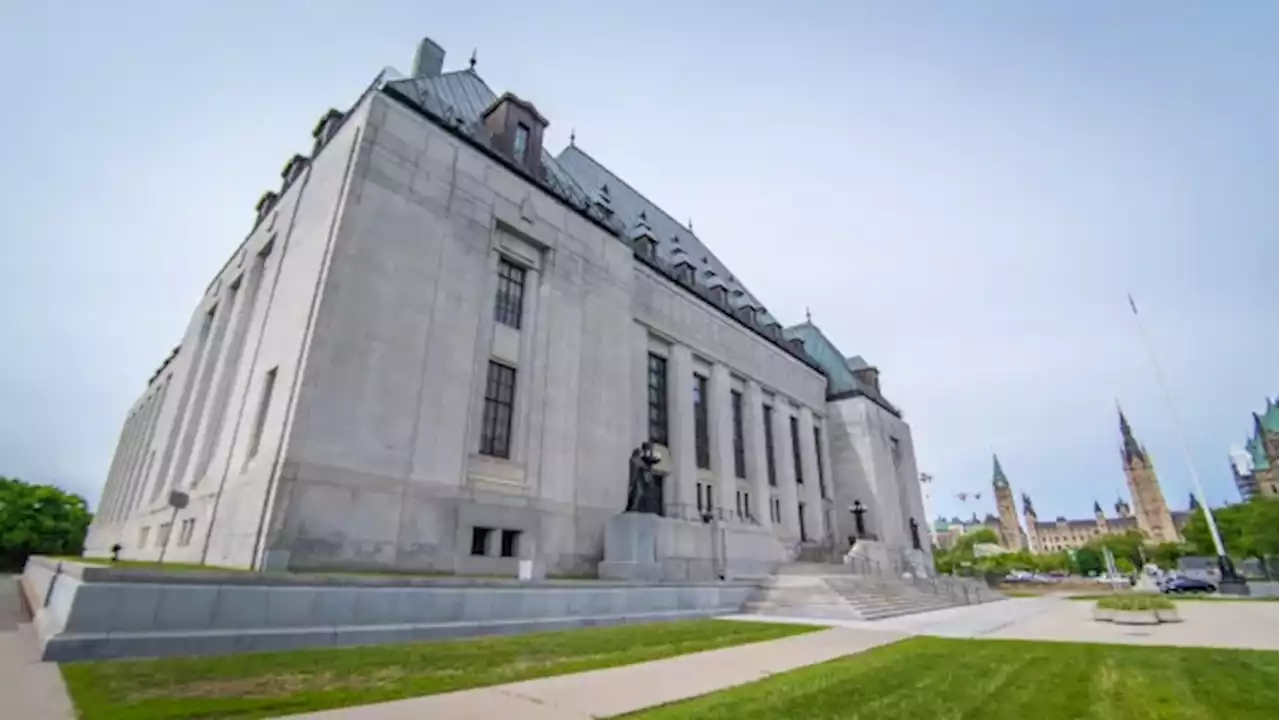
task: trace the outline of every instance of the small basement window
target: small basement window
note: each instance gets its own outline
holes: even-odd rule
[[[493,531],[493,528],[481,527],[473,527],[471,546],[471,555],[476,556],[486,556],[490,537]]]
[[[500,556],[509,558],[518,556],[520,531],[516,530],[507,530],[503,529],[501,536],[501,543]]]

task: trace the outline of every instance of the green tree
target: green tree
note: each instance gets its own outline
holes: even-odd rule
[[[1237,505],[1229,505],[1213,511],[1213,516],[1227,553],[1232,557],[1258,557],[1257,548],[1253,548],[1253,539],[1250,533],[1254,502],[1248,502]],[[1197,512],[1183,529],[1183,537],[1187,539],[1188,547],[1199,555],[1217,556],[1217,548],[1213,547],[1213,539],[1208,530],[1208,524],[1202,512]]]
[[[1054,572],[1066,572],[1071,570],[1072,566],[1069,555],[1064,551],[1033,556],[1035,563],[1035,569],[1039,572],[1045,573]]]
[[[1260,559],[1275,558],[1280,554],[1280,502],[1275,498],[1258,498],[1250,503],[1251,507],[1246,524],[1246,533],[1253,539],[1250,547],[1253,556]]]
[[[1086,546],[1076,551],[1074,557],[1074,562],[1076,570],[1080,575],[1085,576],[1105,573],[1105,567],[1102,554],[1093,548]]]
[[[974,545],[982,543],[998,543],[999,539],[997,534],[989,528],[981,528],[972,532],[965,534],[958,539],[953,547],[948,550],[941,550],[935,547],[934,554],[935,569],[942,574],[950,574],[962,567],[975,565]]]
[[[1110,549],[1117,561],[1121,558],[1126,558],[1133,567],[1140,567],[1145,559],[1144,549],[1145,539],[1144,535],[1138,530],[1129,530],[1122,533],[1102,535],[1091,540],[1085,546],[1097,551],[1101,556],[1103,548]]]
[[[1147,553],[1148,561],[1153,563],[1159,567],[1168,570],[1176,568],[1178,559],[1189,554],[1190,548],[1178,543],[1166,542],[1148,548]]]
[[[79,555],[92,517],[83,498],[50,485],[33,485],[17,479],[0,476],[0,567],[20,568],[30,554]]]

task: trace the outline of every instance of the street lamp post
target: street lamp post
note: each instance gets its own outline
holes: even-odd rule
[[[1231,561],[1227,554],[1212,512],[1200,481],[1185,435],[1179,415],[1173,402],[1163,375],[1157,356],[1143,325],[1134,299],[1130,293],[1128,298],[1135,321],[1139,336],[1149,357],[1156,379],[1174,423],[1176,432],[1190,473],[1195,491],[1215,548],[1220,575],[1219,590],[1228,594],[1248,594],[1248,586],[1237,574]]]

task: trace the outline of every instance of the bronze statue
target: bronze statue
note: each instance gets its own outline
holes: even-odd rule
[[[659,461],[650,442],[646,441],[632,452],[629,463],[629,482],[626,512],[633,512],[653,514],[661,514],[661,507],[655,507],[658,503],[655,490],[656,482],[652,467]]]

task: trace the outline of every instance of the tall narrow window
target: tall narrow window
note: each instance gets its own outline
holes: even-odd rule
[[[765,439],[767,477],[769,485],[773,486],[777,485],[776,475],[774,442],[773,429],[773,408],[766,404],[763,408],[763,420]]]
[[[746,478],[745,461],[745,452],[742,407],[742,393],[735,390],[731,392],[732,427],[733,433],[733,453],[735,478]]]
[[[895,472],[899,469],[901,461],[901,448],[899,439],[895,437],[890,437],[890,443],[891,457]]]
[[[708,428],[708,415],[706,403],[707,379],[695,374],[694,379],[694,399],[695,449],[697,467],[701,469],[710,469],[709,435]]]
[[[264,378],[258,408],[250,438],[247,460],[253,458],[257,455],[260,445],[277,375],[278,367],[268,371]]]
[[[517,123],[513,146],[513,150],[515,158],[522,162],[526,161],[526,157],[528,150],[530,132],[530,128],[522,123]]]
[[[798,430],[798,419],[792,415],[789,420],[791,441],[796,482],[800,484],[804,483],[801,457],[800,442]]]
[[[521,326],[526,270],[502,257],[499,261],[499,270],[498,285],[495,306],[495,320],[518,330]]]
[[[491,456],[503,458],[510,458],[512,422],[516,373],[515,369],[492,361],[489,364],[483,412],[480,453]]]
[[[827,490],[825,486],[825,473],[824,469],[822,445],[820,428],[815,426],[813,430],[814,436],[814,444],[816,456],[816,463],[820,496],[823,500],[827,498]]]
[[[648,376],[647,380],[648,394],[648,406],[649,440],[655,444],[668,445],[667,359],[663,357],[652,353],[648,357]]]

